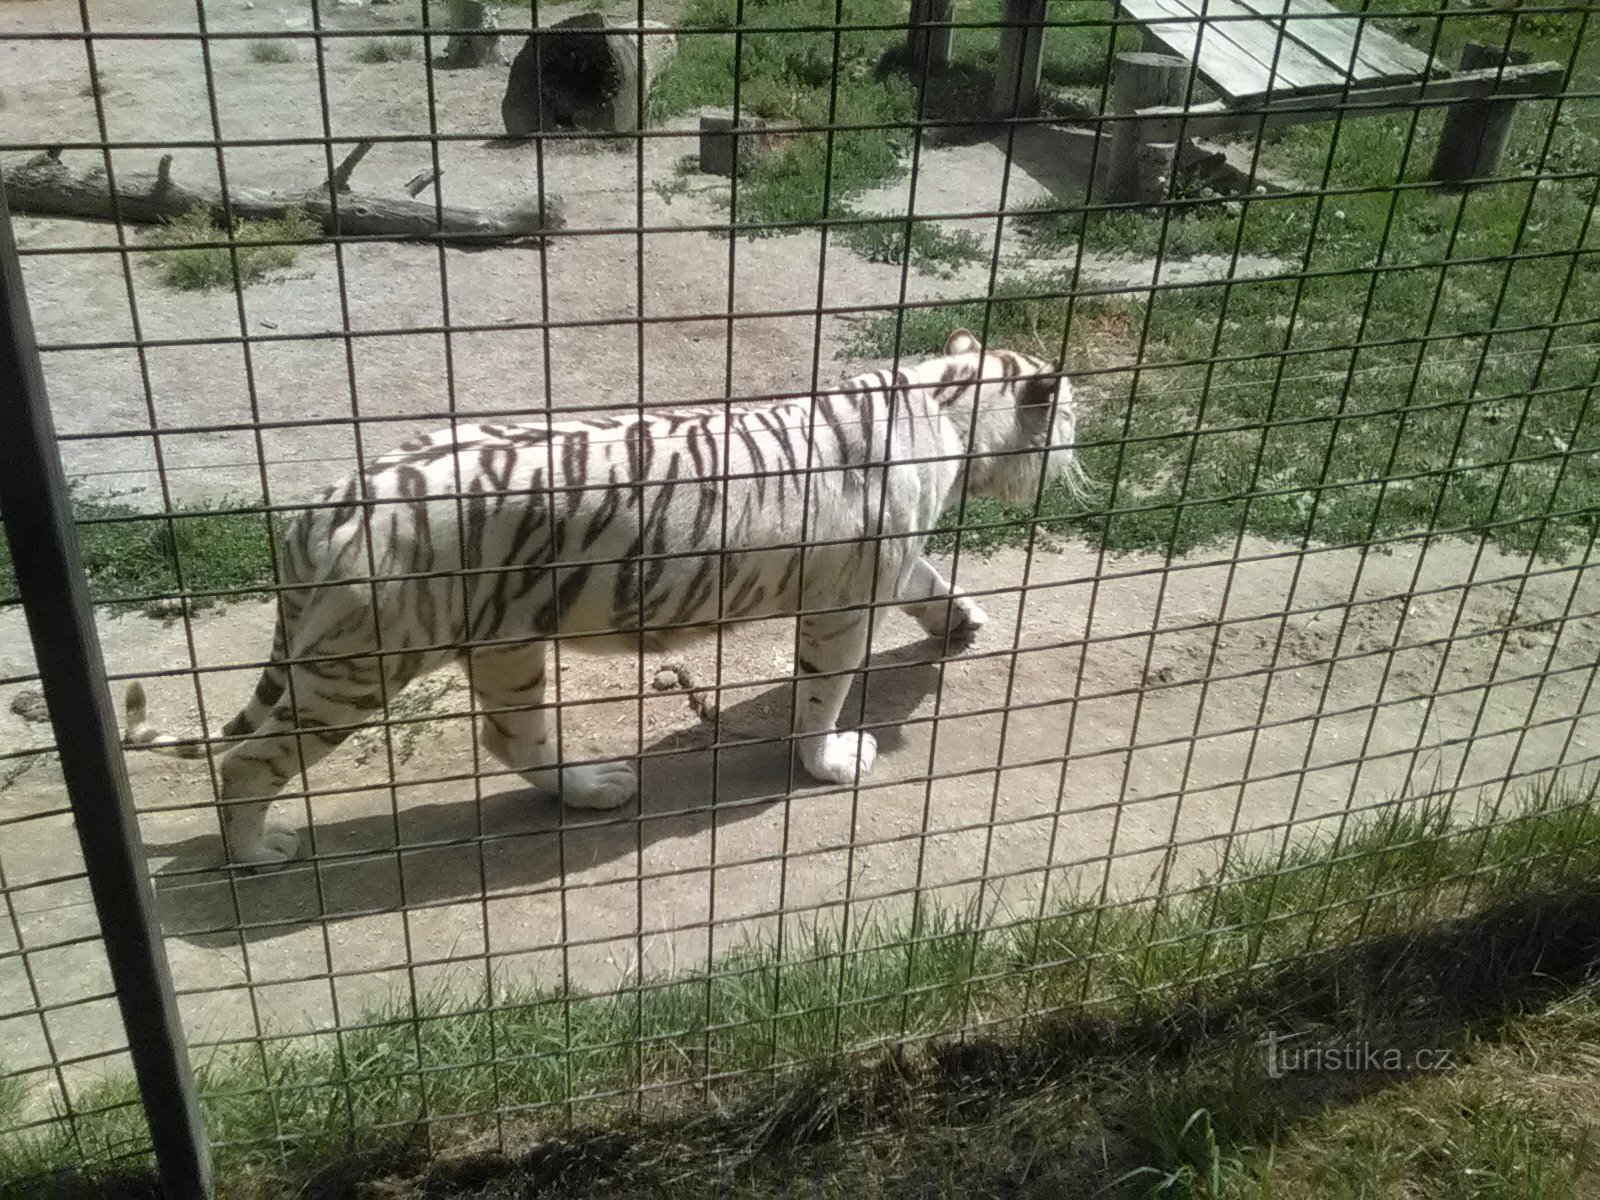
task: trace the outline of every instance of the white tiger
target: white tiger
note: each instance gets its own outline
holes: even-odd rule
[[[250,701],[223,729],[232,742],[220,757],[225,840],[231,860],[245,865],[284,862],[297,851],[297,832],[266,820],[271,800],[298,771],[311,767],[420,674],[469,655],[482,746],[521,777],[578,808],[612,809],[637,794],[636,772],[627,762],[557,764],[545,696],[545,642],[556,636],[639,651],[708,632],[721,620],[799,614],[794,740],[801,766],[817,779],[852,785],[874,766],[873,736],[835,727],[852,676],[868,654],[868,605],[901,604],[931,633],[965,641],[986,621],[981,609],[921,555],[926,536],[964,490],[1031,506],[1044,477],[1077,483],[1074,404],[1069,383],[1051,365],[1015,352],[985,349],[965,330],[955,331],[942,356],[896,372],[866,373],[832,393],[769,403],[455,427],[414,441],[332,486],[292,521],[280,555],[281,607],[271,655]],[[205,750],[150,727],[142,687],[128,688],[126,742],[198,758]]]

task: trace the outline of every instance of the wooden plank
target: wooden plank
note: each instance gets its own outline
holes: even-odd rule
[[[1147,139],[1176,138],[1180,120],[1185,137],[1251,132],[1258,128],[1326,120],[1343,115],[1344,119],[1411,111],[1420,104],[1437,104],[1466,99],[1492,98],[1507,100],[1534,98],[1559,93],[1566,68],[1556,61],[1535,64],[1461,72],[1451,76],[1361,89],[1342,96],[1341,92],[1295,97],[1273,102],[1262,112],[1237,112],[1223,100],[1187,109],[1180,106],[1142,110],[1139,114]]]
[[[1152,35],[1174,52],[1194,62],[1202,77],[1235,104],[1252,102],[1269,96],[1281,97],[1344,86],[1346,77],[1236,0],[1126,0],[1125,9],[1148,28]],[[1211,20],[1219,16],[1233,19]]]
[[[1371,19],[1343,13],[1321,0],[1240,0],[1246,7],[1268,19],[1272,25],[1285,27],[1289,36],[1332,67],[1366,84],[1418,78],[1428,72],[1429,56],[1382,32]],[[1286,13],[1292,18],[1286,21],[1281,19]]]

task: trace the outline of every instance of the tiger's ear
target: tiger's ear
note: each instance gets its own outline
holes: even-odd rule
[[[970,332],[963,328],[958,328],[949,335],[944,346],[944,354],[948,356],[982,352],[982,347],[978,340]]]

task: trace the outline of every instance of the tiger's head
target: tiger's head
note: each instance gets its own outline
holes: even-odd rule
[[[959,328],[947,337],[943,357],[925,365],[939,382],[935,394],[966,440],[969,453],[967,475],[969,492],[1029,508],[1036,503],[1042,483],[1064,482],[1075,497],[1085,493],[1082,471],[1075,454],[1076,408],[1071,385],[1059,369],[1044,361],[1015,351],[985,348],[971,332]]]

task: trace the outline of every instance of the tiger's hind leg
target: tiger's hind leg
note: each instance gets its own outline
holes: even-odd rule
[[[290,669],[275,663],[264,671],[251,704],[224,727],[226,735],[247,739],[233,744],[221,757],[223,828],[228,860],[245,866],[285,862],[297,854],[299,837],[288,823],[267,820],[272,800],[296,775],[314,766],[382,707],[384,692],[392,699],[425,665],[417,654],[297,663]],[[288,688],[287,677],[292,669],[293,687]],[[386,673],[381,688],[379,671]]]
[[[970,645],[988,617],[966,591],[948,582],[927,558],[918,558],[898,598],[904,608],[930,636],[946,639],[953,646],[964,647]]]
[[[618,762],[557,766],[557,747],[547,720],[545,646],[541,641],[515,645],[476,648],[471,652],[470,675],[481,710],[478,720],[480,743],[497,759],[536,787],[557,793],[567,806],[590,809],[611,809],[626,803],[638,793],[636,773],[628,764]]]

